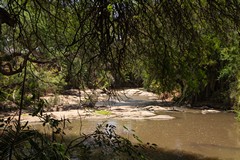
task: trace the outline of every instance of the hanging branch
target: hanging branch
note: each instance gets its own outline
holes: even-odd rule
[[[17,131],[18,133],[21,129],[21,118],[23,106],[25,91],[26,76],[27,74],[27,62],[26,60],[26,64],[24,68],[24,72],[23,75],[24,73],[23,77],[24,75],[23,79],[21,93],[21,97],[19,109],[18,121],[17,126]]]

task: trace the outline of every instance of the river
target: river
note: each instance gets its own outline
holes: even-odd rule
[[[215,157],[224,160],[239,160],[240,154],[240,124],[234,119],[234,114],[228,113],[207,114],[187,113],[169,113],[177,119],[163,121],[155,120],[108,120],[108,122],[117,126],[117,133],[125,136],[129,136],[132,134],[122,127],[125,126],[130,130],[134,130],[141,140],[144,142],[156,143],[158,147],[173,150],[178,150],[185,151],[190,153],[194,153],[209,157]],[[96,125],[104,121],[104,120],[87,120],[83,121],[82,132],[87,133],[92,133],[95,129]],[[80,125],[79,120],[73,120],[70,126],[74,126],[72,130],[68,132],[68,136],[74,137],[79,135],[79,131]]]
[[[156,143],[158,147],[163,148],[172,152],[177,151],[182,151],[185,153],[199,154],[206,157],[212,157],[224,160],[239,160],[240,154],[240,122],[237,122],[233,113],[222,112],[218,113],[211,113],[203,114],[199,111],[195,112],[160,112],[158,114],[168,115],[176,118],[175,119],[167,120],[135,119],[110,119],[106,122],[116,125],[118,134],[127,137],[131,137],[131,133],[122,127],[125,126],[130,130],[134,130],[136,135],[144,142]],[[82,128],[80,125],[80,120],[73,120],[70,125],[74,128],[66,132],[68,137],[75,137],[79,135],[81,129],[81,133],[92,133],[98,124],[107,120],[105,119],[90,119],[82,121]],[[138,97],[133,98],[146,101],[146,96]],[[120,103],[114,105],[117,107],[123,105]],[[38,124],[34,126],[38,129]],[[133,105],[137,105],[135,101]],[[131,106],[131,103],[127,104]]]

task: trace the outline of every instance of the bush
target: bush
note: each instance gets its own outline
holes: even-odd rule
[[[138,137],[134,133],[133,136],[140,143],[135,145],[131,143],[131,141],[121,136],[116,133],[116,126],[109,124],[104,123],[97,126],[96,130],[92,133],[87,135],[83,134],[79,137],[73,140],[68,143],[64,141],[65,135],[64,129],[65,131],[66,122],[70,122],[68,120],[64,119],[59,120],[55,119],[49,115],[42,115],[41,112],[36,112],[32,115],[38,116],[42,121],[44,126],[49,125],[51,129],[51,133],[50,135],[42,133],[36,130],[31,129],[26,122],[19,130],[17,122],[12,125],[11,124],[12,119],[2,120],[2,127],[5,127],[1,134],[0,139],[0,158],[4,160],[5,159],[16,159],[20,160],[23,159],[50,160],[57,159],[55,160],[76,159],[85,159],[83,160],[92,159],[120,159],[125,158],[138,159],[148,159],[144,155],[140,150],[145,148],[146,146],[153,148],[156,146],[150,144],[144,145]]]

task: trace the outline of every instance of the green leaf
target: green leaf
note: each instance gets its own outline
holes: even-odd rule
[[[108,4],[107,8],[108,12],[111,12],[109,13],[113,12],[113,5],[112,4]]]

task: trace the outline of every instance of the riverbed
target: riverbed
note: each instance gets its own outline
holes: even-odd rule
[[[238,160],[240,156],[240,123],[235,118],[235,114],[224,111],[220,111],[204,106],[200,109],[195,109],[188,106],[175,106],[170,103],[161,100],[154,94],[140,89],[132,89],[127,91],[121,99],[109,99],[106,101],[103,99],[97,103],[98,109],[100,110],[106,110],[107,115],[99,114],[92,109],[87,108],[83,109],[78,107],[77,96],[74,95],[62,96],[67,98],[63,101],[68,102],[68,104],[62,104],[62,108],[67,105],[67,110],[48,112],[46,113],[52,115],[56,118],[62,118],[63,116],[70,119],[71,123],[69,127],[71,129],[65,131],[69,139],[79,136],[82,133],[88,134],[93,132],[98,124],[105,122],[115,125],[117,128],[117,133],[132,140],[133,131],[144,142],[156,143],[159,148],[163,148],[170,151],[179,154],[185,153],[201,155],[205,157],[211,157],[223,160]],[[38,123],[32,123],[40,120],[36,117],[32,117],[27,114],[23,114],[22,119],[25,121],[30,121],[32,126],[37,129],[42,130],[42,125]],[[128,127],[127,131],[123,126]],[[71,101],[68,99],[74,99]]]

